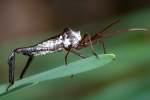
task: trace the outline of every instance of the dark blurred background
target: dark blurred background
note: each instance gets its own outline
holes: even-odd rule
[[[44,39],[59,33],[66,27],[77,28],[81,30],[82,35],[86,32],[94,33],[100,30],[115,19],[120,19],[120,22],[112,27],[110,30],[116,30],[134,28],[146,28],[150,29],[150,0],[0,0],[0,84],[8,83],[8,69],[7,60],[10,53],[14,48],[28,46],[32,45]],[[150,72],[150,52],[150,32],[131,32],[121,33],[114,36],[110,38],[106,39],[107,49],[108,53],[115,53],[117,57],[115,61],[100,69],[81,74],[76,76],[72,79],[69,77],[46,82],[43,83],[31,88],[23,89],[17,92],[12,93],[4,97],[0,97],[0,100],[14,100],[18,99],[25,100],[43,100],[43,99],[47,100],[51,99],[52,100],[150,100],[150,78],[149,80]],[[64,64],[64,54],[65,53],[61,52],[50,55],[42,56],[35,58],[28,71],[26,77],[34,74],[39,73]],[[16,62],[16,79],[17,79],[27,59],[27,58],[21,55],[17,55]],[[73,55],[69,55],[69,62],[70,62],[80,59]],[[98,53],[102,53],[102,49],[98,45],[94,45]],[[86,54],[91,54],[88,48],[82,51]]]
[[[48,32],[54,30],[60,30],[65,27],[68,26],[79,26],[92,23],[98,21],[106,20],[112,17],[112,16],[116,16],[144,8],[149,7],[150,3],[150,1],[148,0],[0,0],[0,41],[4,41],[11,38],[11,39],[15,39],[15,37],[29,36],[32,34],[37,34],[43,32]]]

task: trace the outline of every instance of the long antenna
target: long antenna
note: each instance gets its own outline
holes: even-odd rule
[[[109,24],[105,27],[99,32],[97,33],[102,33],[111,27],[115,24],[116,24],[121,20],[117,19],[115,20],[111,23]]]
[[[98,36],[102,36],[102,33],[106,31],[108,29],[115,24],[116,24],[121,20],[117,19],[115,20],[111,23],[109,24],[100,31],[93,36],[92,39],[94,39]]]

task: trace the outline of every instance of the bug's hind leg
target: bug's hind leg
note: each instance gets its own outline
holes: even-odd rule
[[[9,88],[9,87],[13,85],[14,84],[14,80],[15,66],[15,52],[17,51],[14,50],[8,59],[9,71],[9,83],[10,83],[8,87],[7,88],[7,92]]]
[[[9,91],[9,88],[14,84],[10,83],[9,84],[6,89],[6,91]]]
[[[22,79],[27,70],[27,69],[31,63],[33,59],[33,56],[29,56],[29,57],[25,66],[20,75],[19,79]]]

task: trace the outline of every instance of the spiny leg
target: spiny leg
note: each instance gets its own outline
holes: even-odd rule
[[[8,90],[14,83],[14,79],[15,67],[15,50],[14,50],[8,60],[9,70],[9,83],[10,83],[7,88],[7,92]]]
[[[28,60],[24,68],[21,73],[19,78],[22,79],[24,74],[26,73],[27,69],[31,63],[33,59],[33,56],[29,56]]]

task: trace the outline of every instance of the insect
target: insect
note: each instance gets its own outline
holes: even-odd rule
[[[28,58],[27,62],[20,75],[19,79],[22,79],[28,68],[35,56],[45,55],[48,54],[65,50],[67,52],[65,56],[65,64],[67,64],[67,58],[70,52],[75,54],[83,58],[87,57],[83,55],[79,50],[86,47],[90,46],[91,48],[92,53],[97,57],[98,57],[92,45],[92,44],[97,42],[98,40],[100,44],[101,43],[105,54],[106,52],[106,50],[104,42],[104,37],[108,36],[102,33],[113,25],[119,22],[119,20],[115,20],[110,24],[104,28],[104,29],[97,33],[92,36],[88,35],[90,34],[85,34],[82,39],[80,32],[81,31],[74,31],[70,28],[65,28],[60,34],[53,37],[47,39],[35,45],[27,47],[18,48],[14,49],[8,59],[9,71],[9,83],[10,83],[7,89],[8,92],[9,87],[13,85],[14,83],[15,64],[15,55],[18,54],[22,54],[26,56],[28,56]],[[111,34],[113,33],[109,34],[107,35],[113,35]],[[127,31],[129,31],[128,29]],[[120,32],[119,30],[118,32]]]
[[[69,51],[71,47],[72,48],[76,48],[78,46],[79,42],[81,39],[80,31],[74,31],[70,28],[65,28],[63,32],[60,34],[56,36],[49,38],[48,39],[41,42],[35,45],[27,47],[17,48],[13,50],[9,58],[8,57],[9,73],[9,80],[10,86],[9,84],[8,88],[12,85],[14,84],[14,80],[15,66],[15,57],[16,53],[18,54],[22,54],[29,57],[25,66],[21,73],[20,77],[18,78],[22,79],[27,69],[35,56],[45,55],[47,54],[56,52],[64,50]],[[78,53],[74,50],[72,50],[72,52],[76,52],[76,54],[80,54]],[[65,59],[65,63],[67,64],[67,62]]]

